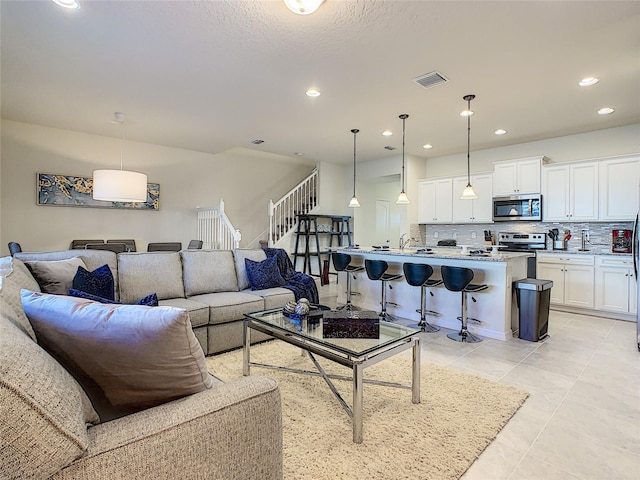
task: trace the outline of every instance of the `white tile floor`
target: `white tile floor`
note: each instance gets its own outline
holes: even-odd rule
[[[462,478],[466,480],[547,480],[562,479],[607,480],[640,479],[640,354],[636,347],[636,324],[598,317],[565,313],[551,310],[549,328],[550,337],[540,342],[529,342],[515,338],[504,342],[487,338],[476,344],[463,344],[447,339],[450,329],[424,335],[422,359],[519,387],[531,393],[530,397]],[[321,303],[335,305],[337,287],[334,283],[320,288]]]

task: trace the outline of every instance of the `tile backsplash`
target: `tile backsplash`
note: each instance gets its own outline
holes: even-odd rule
[[[574,223],[522,222],[501,222],[490,224],[440,224],[436,225],[412,224],[410,230],[411,237],[416,240],[412,244],[431,246],[435,246],[439,240],[454,238],[459,245],[484,246],[484,230],[489,230],[494,236],[499,232],[532,233],[546,233],[550,230],[556,228],[562,233],[566,230],[571,231],[571,238],[566,245],[569,250],[581,248],[581,230],[589,230],[590,243],[586,247],[597,253],[604,251],[611,251],[612,245],[612,229],[633,229],[633,222],[598,223]],[[547,236],[547,249],[552,251],[552,241]]]

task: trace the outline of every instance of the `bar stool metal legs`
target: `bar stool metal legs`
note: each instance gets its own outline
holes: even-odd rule
[[[387,284],[391,281],[397,280],[402,278],[403,274],[390,274],[386,273],[388,266],[387,262],[383,260],[373,260],[365,259],[365,269],[370,280],[377,280],[381,281],[381,286],[382,290],[381,295],[381,311],[379,314],[380,319],[384,321],[395,321],[398,319],[387,312],[386,307],[388,304],[396,306],[398,305],[392,302],[387,302],[386,297]],[[390,290],[392,288],[390,284],[389,286]]]
[[[337,310],[358,310],[352,303],[351,300],[352,295],[356,293],[352,291],[352,276],[357,272],[364,270],[364,266],[351,265],[351,257],[350,255],[338,252],[334,252],[332,255],[333,264],[336,271],[344,271],[346,274],[347,283],[346,288],[347,300],[345,305],[338,307]]]
[[[461,330],[456,333],[451,333],[446,336],[455,341],[470,343],[476,343],[482,341],[482,337],[475,335],[468,331],[467,325],[468,321],[467,310],[467,295],[476,292],[487,289],[489,286],[482,284],[472,284],[471,282],[474,276],[473,270],[467,268],[459,267],[441,266],[442,277],[445,287],[451,291],[461,292]]]
[[[405,278],[408,284],[414,286],[419,286],[421,289],[421,299],[420,308],[415,311],[421,314],[419,323],[409,326],[417,327],[426,332],[436,332],[440,330],[439,328],[430,324],[426,321],[426,315],[436,316],[441,314],[431,310],[427,310],[426,303],[427,288],[437,286],[443,284],[442,280],[434,280],[430,279],[433,273],[433,268],[428,264],[404,263],[403,268]]]

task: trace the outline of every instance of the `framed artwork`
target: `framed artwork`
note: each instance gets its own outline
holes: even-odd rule
[[[65,206],[132,209],[145,210],[159,210],[160,185],[156,183],[147,183],[147,202],[113,202],[96,200],[92,199],[93,185],[93,177],[88,177],[43,173],[37,173],[37,205]]]

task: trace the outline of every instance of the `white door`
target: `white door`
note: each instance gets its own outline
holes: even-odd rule
[[[376,200],[376,224],[375,245],[382,245],[387,244],[390,240],[390,212],[391,206],[389,200]]]

